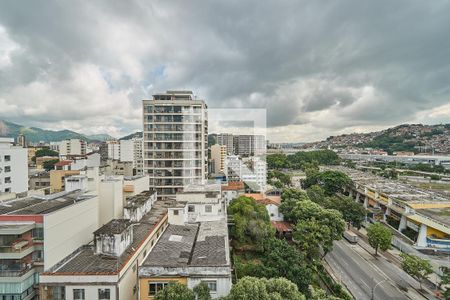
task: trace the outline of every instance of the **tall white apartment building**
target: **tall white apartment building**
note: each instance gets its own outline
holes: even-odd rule
[[[136,175],[142,175],[143,173],[143,168],[144,164],[143,159],[143,138],[134,138],[132,139],[133,143],[133,164],[136,171]]]
[[[28,153],[26,148],[17,146],[13,146],[14,140],[13,138],[0,138],[0,194],[5,193],[19,193],[26,192],[28,188]]]
[[[191,91],[168,91],[164,93],[154,95],[152,100],[143,100],[144,142],[144,174],[148,174],[150,178],[150,187],[155,188],[159,197],[173,195],[178,191],[182,191],[186,185],[205,182],[207,174],[207,136],[208,130],[207,107],[204,101],[196,99]]]
[[[69,140],[65,140],[60,142],[59,145],[59,151],[60,157],[63,156],[77,156],[86,155],[86,141],[78,139],[71,139]]]

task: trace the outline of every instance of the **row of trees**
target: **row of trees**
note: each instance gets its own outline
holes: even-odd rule
[[[336,153],[330,150],[320,150],[316,151],[301,151],[292,155],[278,154],[267,155],[267,159],[268,169],[300,169],[304,170],[313,165],[334,165],[339,164],[340,160]]]

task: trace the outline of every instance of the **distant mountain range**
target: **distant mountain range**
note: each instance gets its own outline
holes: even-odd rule
[[[134,138],[142,138],[143,134],[143,132],[139,131],[138,131],[123,137],[118,140],[128,140]]]
[[[60,131],[46,130],[35,127],[28,127],[10,122],[4,120],[0,120],[0,137],[7,137],[16,138],[20,134],[24,134],[27,142],[46,142],[63,141],[61,140],[76,138],[85,140],[89,142],[100,141],[104,141],[115,138],[111,136],[106,134],[86,135],[69,130],[58,130]]]

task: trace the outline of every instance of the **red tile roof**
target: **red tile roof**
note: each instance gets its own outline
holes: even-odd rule
[[[283,221],[271,221],[273,227],[279,232],[290,232],[293,230],[292,226],[289,222]]]
[[[69,165],[73,162],[70,160],[62,160],[58,162],[54,165],[58,167]]]
[[[241,181],[237,181],[239,182],[228,182],[228,185],[222,185],[222,191],[233,190],[244,190],[244,183]]]

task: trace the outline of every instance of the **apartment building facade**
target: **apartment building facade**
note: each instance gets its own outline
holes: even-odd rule
[[[202,182],[206,179],[208,169],[207,162],[207,138],[208,128],[207,107],[204,101],[196,99],[191,91],[168,91],[164,93],[154,95],[152,100],[143,100],[144,154],[144,174],[148,174],[150,178],[150,187],[156,189],[159,197],[174,195],[177,191],[181,191],[185,185]]]
[[[225,159],[227,155],[227,146],[218,144],[211,146],[211,158],[213,166],[212,170],[214,174],[215,173],[224,172],[225,163]]]
[[[59,151],[60,157],[65,158],[69,156],[77,156],[86,155],[86,148],[87,146],[86,141],[78,139],[72,139],[68,140],[60,141],[59,146]]]
[[[10,138],[0,138],[0,194],[5,193],[22,193],[27,191],[28,187],[28,176],[27,149],[21,147],[13,146],[14,139]]]

